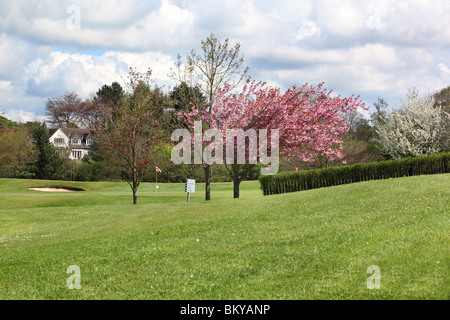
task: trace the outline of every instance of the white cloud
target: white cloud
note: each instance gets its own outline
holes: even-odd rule
[[[23,65],[25,63],[28,56],[28,51],[29,47],[26,42],[20,40],[16,40],[12,38],[5,34],[0,34],[0,78],[8,78],[15,74]]]
[[[450,74],[450,69],[443,63],[439,63],[438,67],[441,71],[445,73]]]
[[[11,92],[13,89],[11,85],[11,83],[10,81],[6,81],[0,80],[0,92],[4,93]]]
[[[306,21],[308,22],[303,23],[301,27],[299,29],[297,33],[296,39],[299,40],[301,40],[307,37],[313,36],[315,33],[319,31],[319,29],[314,22],[310,21]]]
[[[110,84],[115,81],[119,82],[122,86],[126,86],[127,75],[130,67],[134,67],[140,72],[146,72],[150,66],[153,71],[152,75],[158,85],[169,84],[168,74],[174,63],[171,56],[153,52],[133,53],[109,51],[100,56],[95,56],[84,54],[75,54],[59,51],[55,51],[43,58],[37,58],[24,67],[24,71],[18,81],[0,80],[0,111],[4,112],[10,119],[26,121],[31,121],[36,118],[41,119],[45,113],[45,103],[48,98],[60,96],[67,91],[75,91],[83,98],[87,98],[105,84]]]
[[[17,0],[13,3],[9,2],[9,10],[15,14],[0,14],[0,18],[4,18],[2,29],[26,39],[48,44],[70,44],[88,48],[98,46],[128,50],[156,50],[166,47],[174,47],[184,39],[188,39],[195,16],[187,9],[181,8],[173,4],[168,0],[162,0],[160,6],[156,8],[141,1],[105,1],[98,3],[91,1],[79,1],[80,17],[80,29],[68,27],[72,21],[73,13],[66,10],[73,4],[65,0],[58,4],[48,1],[44,1],[40,4],[32,3]]]
[[[57,51],[51,53],[49,57],[44,60],[40,58],[30,63],[26,71],[28,88],[28,92],[37,96],[49,97],[58,96],[67,91],[74,91],[82,96],[86,97],[95,92],[104,84],[110,84],[115,81],[122,82],[121,78],[127,75],[130,67],[134,67],[141,72],[145,72],[149,67],[153,69],[153,74],[160,83],[168,80],[167,76],[173,63],[171,57],[163,54],[150,52],[138,53],[129,53],[109,51],[100,56],[94,56],[82,54],[73,54]]]
[[[366,25],[368,29],[375,30],[373,29],[380,30],[385,28],[385,19],[387,14],[389,10],[389,0],[370,0],[367,4],[366,12],[368,16],[366,21]]]
[[[46,116],[44,115],[39,115],[33,112],[29,112],[22,110],[10,110],[3,115],[4,116],[9,119],[20,123],[33,122],[42,122],[46,120]]]
[[[96,91],[102,85],[121,80],[131,65],[144,72],[150,66],[159,83],[170,83],[167,76],[178,52],[183,55],[193,48],[200,50],[200,41],[213,33],[221,39],[229,37],[232,42],[239,41],[253,78],[286,88],[295,84],[326,82],[326,86],[343,94],[351,93],[362,94],[367,101],[374,101],[377,96],[390,98],[403,97],[409,87],[415,86],[422,91],[433,91],[448,86],[450,61],[447,54],[450,44],[450,2],[445,0],[426,1],[422,0],[371,0],[367,1],[335,0],[286,0],[274,2],[267,0],[164,0],[156,1],[134,0],[114,0],[104,1],[72,0],[52,1],[2,0],[0,14],[0,109],[42,113],[46,98],[60,95],[67,91],[75,91],[84,96]],[[71,30],[66,24],[71,15],[66,10],[71,4],[80,8],[80,30]]]
[[[315,6],[316,18],[321,28],[332,36],[343,37],[359,37],[364,30],[366,20],[363,11],[363,7],[354,1],[348,0],[322,0]]]

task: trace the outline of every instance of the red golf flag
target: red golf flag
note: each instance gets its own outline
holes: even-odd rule
[[[156,169],[157,174],[158,173],[162,172],[161,169],[160,170],[157,166]]]

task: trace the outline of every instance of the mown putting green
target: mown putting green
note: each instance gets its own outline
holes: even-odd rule
[[[263,197],[258,182],[242,183],[241,199],[232,199],[233,185],[228,183],[212,184],[212,202],[203,201],[203,185],[197,184],[197,193],[191,195],[191,202],[187,204],[183,184],[162,184],[156,193],[154,184],[143,184],[139,190],[139,204],[133,207],[131,192],[126,183],[86,183],[0,179],[0,299],[448,299],[449,281],[449,174],[366,182],[267,197]],[[81,290],[67,289],[67,268],[73,265],[79,266],[81,273]],[[35,186],[65,186],[83,188],[84,192],[62,193],[45,193],[26,189]],[[380,289],[368,289],[367,280],[371,275],[366,270],[373,265],[379,266],[381,272]]]

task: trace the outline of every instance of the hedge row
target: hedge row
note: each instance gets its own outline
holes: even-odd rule
[[[373,180],[385,179],[426,174],[433,174],[450,173],[450,168],[449,161],[450,157],[450,153],[443,154],[424,156],[412,158],[371,163],[362,163],[353,165],[296,172],[287,172],[269,176],[260,176],[259,180],[262,189],[265,195],[269,195],[293,192],[337,185]]]

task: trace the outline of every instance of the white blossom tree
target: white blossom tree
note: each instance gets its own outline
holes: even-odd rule
[[[450,119],[450,115],[439,106],[434,106],[434,98],[430,96],[420,97],[416,89],[408,89],[407,101],[401,101],[402,105],[401,109],[392,111],[388,115],[385,122],[377,128],[377,142],[379,143],[382,154],[390,158],[395,159],[425,155],[434,154],[448,151],[448,138],[450,134],[448,128],[448,122]]]

